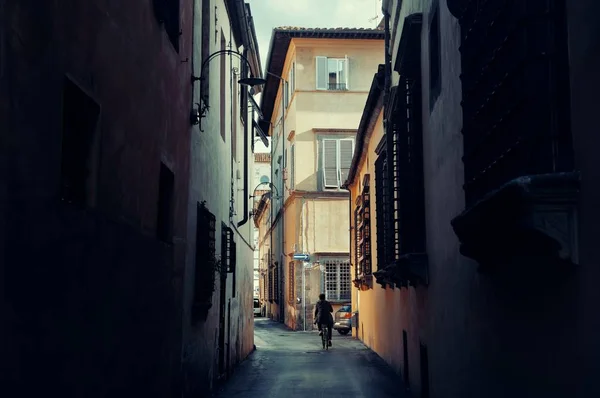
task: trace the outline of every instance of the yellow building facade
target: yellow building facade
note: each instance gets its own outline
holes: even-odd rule
[[[325,293],[336,309],[345,304],[351,304],[351,280],[348,231],[348,192],[341,187],[347,176],[354,150],[356,130],[371,83],[369,75],[383,59],[383,31],[379,29],[308,29],[287,27],[274,29],[267,65],[267,81],[261,101],[263,119],[258,123],[261,129],[271,137],[272,198],[254,216],[260,231],[259,249],[261,285],[266,304],[265,312],[268,317],[283,322],[294,330],[311,330],[313,326],[313,307],[320,293]]]

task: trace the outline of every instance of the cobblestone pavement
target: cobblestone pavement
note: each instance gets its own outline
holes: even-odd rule
[[[258,318],[255,322],[255,343],[257,350],[245,361],[236,368],[231,378],[216,395],[221,398],[236,397],[245,398],[258,397],[262,398],[323,397],[342,397],[346,398],[361,397],[406,397],[400,379],[387,365],[384,361],[358,341],[349,336],[341,336],[335,330],[330,351],[323,350],[318,332],[295,332],[287,330],[283,325],[264,318]]]

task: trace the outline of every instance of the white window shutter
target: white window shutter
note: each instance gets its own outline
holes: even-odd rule
[[[345,89],[347,90],[351,89],[349,87],[349,77],[350,73],[349,64],[349,59],[347,55],[345,55],[344,75],[345,77]]]
[[[323,181],[324,187],[329,188],[335,188],[339,187],[338,176],[338,159],[337,140],[333,139],[323,139],[323,157],[322,161],[323,169]]]
[[[348,177],[352,161],[354,148],[354,139],[340,139],[340,156],[339,154],[340,162],[340,185],[344,183]]]
[[[328,62],[327,57],[320,56],[316,56],[316,90],[327,90],[328,76]]]

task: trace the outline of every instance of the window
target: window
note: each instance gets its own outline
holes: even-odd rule
[[[69,79],[65,79],[63,95],[63,122],[60,191],[61,200],[78,205],[89,205],[94,182],[92,176],[95,171],[93,147],[96,140],[97,125],[100,113],[100,106]]]
[[[229,76],[226,72],[227,57],[223,55],[219,56],[220,62],[220,131],[223,141],[226,141],[227,122],[226,111],[226,76]],[[226,50],[226,40],[223,32],[221,29],[221,51]]]
[[[290,148],[290,173],[289,177],[290,179],[290,189],[295,189],[295,144],[292,144]]]
[[[159,189],[157,215],[157,223],[156,228],[157,238],[165,242],[172,242],[172,236],[173,203],[174,185],[174,176],[171,170],[161,162],[159,180]]]
[[[437,0],[431,5],[429,29],[429,68],[430,86],[429,91],[430,101],[430,109],[432,109],[441,91],[441,73],[440,69],[441,64],[440,43],[440,26],[439,3]]]
[[[322,145],[321,168],[323,187],[327,189],[339,189],[346,180],[348,175],[352,160],[354,149],[354,138],[324,138],[321,143]]]
[[[153,0],[155,15],[159,23],[164,24],[165,29],[170,41],[177,52],[179,51],[180,23],[180,0]]]
[[[295,298],[295,263],[296,262],[292,261],[290,262],[289,263],[289,267],[288,271],[289,275],[288,280],[288,302],[293,305]]]
[[[469,3],[460,19],[461,35],[463,132],[464,162],[466,204],[471,207],[487,194],[519,176],[574,171],[570,127],[570,112],[568,58],[566,19],[563,0],[551,0],[540,2],[508,2],[490,0],[485,2]]]
[[[423,169],[423,148],[421,98],[421,83],[420,74],[417,70],[413,75],[407,72],[400,80],[397,90],[398,108],[394,108],[392,117],[391,130],[393,137],[395,151],[394,168],[394,179],[391,188],[396,193],[393,206],[395,213],[393,222],[395,233],[394,245],[396,253],[400,256],[411,253],[424,253],[426,249],[424,176]]]
[[[223,223],[222,225],[221,248],[221,257],[222,261],[221,265],[222,269],[222,272],[232,273],[232,297],[236,297],[236,256],[237,252],[236,243],[234,239],[234,234],[232,229]]]
[[[286,108],[287,108],[290,102],[289,81],[282,81],[283,88],[284,92],[284,103]]]
[[[326,299],[330,301],[347,301],[351,299],[351,288],[350,265],[349,260],[327,259],[322,261],[325,266],[325,289]]]
[[[348,57],[342,58],[329,58],[322,56],[316,56],[316,90],[349,90],[349,64]]]
[[[214,290],[215,276],[215,264],[213,260],[215,256],[216,227],[215,216],[206,208],[205,203],[197,203],[197,209],[196,242],[195,265],[194,288],[194,295],[192,311],[192,320],[205,319],[212,304],[212,295]]]
[[[380,152],[375,163],[375,178],[376,200],[376,227],[377,259],[377,269],[383,269],[394,261],[394,253],[392,250],[392,240],[393,228],[390,222],[392,211],[389,188],[388,165],[387,154],[385,150]]]
[[[355,274],[355,278],[359,279],[372,273],[371,258],[371,238],[370,225],[371,221],[370,210],[370,194],[369,173],[363,177],[363,186],[361,195],[357,197],[355,215],[355,249],[356,253],[355,260],[356,265]]]
[[[279,287],[280,283],[279,278],[279,266],[278,262],[275,262],[274,267],[272,271],[273,275],[273,302],[278,303],[279,303],[279,298],[280,292]]]

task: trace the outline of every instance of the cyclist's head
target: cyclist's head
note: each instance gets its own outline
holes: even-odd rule
[[[321,300],[325,300],[325,294],[321,293],[319,296],[320,301]]]

